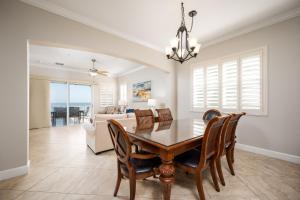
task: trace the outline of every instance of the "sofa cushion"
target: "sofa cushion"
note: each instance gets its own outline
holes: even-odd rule
[[[156,167],[158,168],[161,163],[161,161],[159,157],[154,157],[156,158],[148,159],[142,159],[132,158],[130,159],[133,166],[136,170],[136,173],[143,173],[147,172],[152,171],[154,167]],[[123,170],[128,173],[128,170],[125,164],[122,164],[120,165],[122,169]]]
[[[191,150],[186,152],[175,157],[175,162],[177,162],[184,165],[194,168],[196,168],[198,166],[200,159],[201,151],[200,151],[197,149],[193,149]]]
[[[110,106],[106,107],[106,114],[114,114],[115,112],[115,106]]]
[[[95,118],[94,121],[102,121],[110,119],[122,119],[127,118],[127,115],[125,114],[95,114]]]

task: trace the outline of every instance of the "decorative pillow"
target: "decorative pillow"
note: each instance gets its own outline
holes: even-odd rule
[[[134,109],[126,109],[126,113],[134,113]]]
[[[115,110],[115,106],[110,106],[106,107],[106,114],[114,114]]]
[[[112,114],[120,114],[121,112],[120,110],[120,106],[115,106],[114,113]]]

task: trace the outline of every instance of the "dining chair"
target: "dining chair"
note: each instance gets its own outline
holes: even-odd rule
[[[172,113],[171,115],[171,110],[169,108],[166,108],[162,109],[156,109],[158,116],[158,120],[159,122],[164,121],[169,121],[173,120]]]
[[[154,115],[151,109],[146,110],[142,110],[136,109],[135,112],[137,127],[138,125],[139,129],[148,129],[153,127],[155,122],[154,119]]]
[[[176,157],[175,158],[175,165],[180,169],[184,170],[185,172],[195,174],[196,183],[200,199],[205,200],[205,196],[202,183],[202,173],[205,169],[209,167],[212,178],[214,184],[215,190],[219,192],[220,190],[217,179],[215,163],[218,153],[220,146],[220,139],[222,128],[224,124],[228,120],[230,116],[224,116],[222,117],[216,117],[209,121],[206,127],[202,141],[201,149],[194,149],[184,153]]]
[[[157,131],[165,130],[170,129],[173,122],[173,120],[169,120],[171,121],[162,121],[158,122],[158,126],[156,130]]]
[[[224,133],[222,132],[220,144],[220,149],[219,154],[216,160],[216,164],[217,170],[221,183],[221,184],[225,186],[225,182],[222,170],[221,164],[221,160],[222,156],[226,155],[227,162],[231,173],[232,175],[236,175],[235,174],[233,167],[234,159],[234,151],[236,140],[236,133],[235,135],[237,125],[239,120],[242,116],[246,114],[247,113],[241,112],[243,113],[235,114],[231,114],[231,116],[229,120],[227,125],[223,128],[225,129]]]
[[[203,115],[203,120],[206,121],[210,121],[212,119],[217,116],[221,116],[221,112],[215,109],[210,109],[206,111]]]
[[[115,152],[117,156],[117,171],[118,169],[117,181],[114,192],[114,196],[117,196],[122,177],[124,176],[129,179],[130,189],[130,200],[134,200],[135,198],[136,184],[136,180],[142,180],[149,177],[154,176],[159,173],[158,167],[161,163],[160,159],[155,155],[149,153],[145,154],[132,153],[131,143],[128,136],[126,132],[121,124],[114,120],[108,120],[108,127]]]

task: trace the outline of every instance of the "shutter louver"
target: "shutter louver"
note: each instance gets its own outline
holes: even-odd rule
[[[261,62],[260,55],[254,55],[256,56],[245,57],[241,59],[241,108],[247,110],[260,110],[261,108]]]
[[[207,108],[218,108],[219,106],[219,80],[218,69],[218,65],[215,65],[207,67],[206,72],[206,102]]]
[[[224,62],[222,65],[222,108],[227,109],[235,109],[235,111],[238,107],[238,100],[237,96],[238,86],[238,76],[237,65],[237,61],[231,61],[227,62]]]
[[[103,107],[109,106],[113,105],[113,88],[110,86],[100,86],[100,106]]]
[[[204,69],[202,68],[195,68],[193,72],[193,84],[192,99],[193,97],[192,104],[194,109],[199,109],[204,108]]]

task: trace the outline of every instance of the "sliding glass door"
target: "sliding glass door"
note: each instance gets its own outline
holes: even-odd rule
[[[92,100],[92,93],[91,86],[87,85],[52,82],[50,85],[51,107],[51,118],[52,126],[62,126],[70,124],[77,124],[82,123],[89,120],[91,115],[92,105],[91,98]]]
[[[73,124],[80,123],[84,122],[85,120],[89,120],[91,111],[91,86],[87,85],[71,84],[69,86],[69,124]]]
[[[67,121],[68,93],[68,87],[67,83],[63,83],[53,82],[50,85],[50,93],[51,113],[51,120],[52,126],[62,126],[67,125]]]

